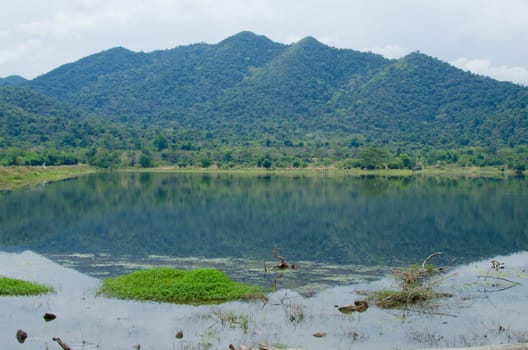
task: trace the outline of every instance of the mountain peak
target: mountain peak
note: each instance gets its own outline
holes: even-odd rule
[[[219,45],[224,45],[229,44],[227,45],[245,44],[257,42],[264,42],[271,43],[272,41],[266,37],[261,35],[258,35],[250,31],[242,31],[219,42]]]
[[[296,46],[311,48],[322,47],[326,47],[326,45],[322,43],[315,38],[311,36],[307,36],[300,40],[296,43],[293,45]]]

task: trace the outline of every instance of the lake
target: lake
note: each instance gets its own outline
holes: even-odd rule
[[[290,305],[304,305],[306,313],[325,315],[322,320],[312,315],[310,327],[317,328],[317,323],[336,325],[344,334],[360,324],[360,318],[343,321],[343,315],[334,315],[333,305],[340,299],[352,298],[357,288],[377,283],[395,267],[422,262],[430,253],[441,251],[444,255],[434,258],[433,263],[455,269],[475,268],[486,273],[488,259],[502,255],[515,262],[517,277],[524,276],[524,251],[528,251],[528,181],[524,178],[463,178],[424,176],[408,177],[300,176],[169,173],[106,173],[14,191],[0,192],[0,250],[4,259],[0,274],[44,278],[46,271],[56,271],[53,276],[77,276],[81,290],[72,294],[94,302],[90,307],[101,313],[85,320],[86,334],[99,334],[109,327],[102,310],[110,310],[115,317],[129,307],[146,320],[154,314],[167,318],[160,305],[124,302],[108,302],[90,295],[99,278],[155,266],[172,266],[180,268],[215,267],[222,269],[233,279],[262,285],[281,301],[280,314]],[[284,341],[307,348],[318,348],[311,337],[266,332],[263,340],[255,329],[250,337],[246,329],[244,337],[233,338],[249,341]],[[42,304],[67,309],[53,296],[15,299],[8,314],[14,319],[20,307],[25,311],[44,311]],[[211,316],[211,308],[169,306],[193,318],[192,323],[208,328],[199,319],[205,314]],[[280,275],[269,269],[278,261],[272,256],[275,246],[279,255],[298,268]],[[148,341],[160,336],[151,330],[140,331],[146,324],[140,323],[127,342]],[[194,329],[197,338],[188,338],[187,347],[181,347],[172,340],[159,348],[194,348],[204,334]],[[101,348],[120,348],[117,341],[98,335],[101,340],[94,342]],[[335,348],[347,348],[347,339],[325,340]],[[225,341],[223,337],[210,335],[211,349]],[[244,308],[258,308],[229,303],[238,312],[253,313]],[[365,348],[376,348],[368,337],[358,342]],[[64,291],[65,279],[50,278]],[[284,293],[298,301],[285,305]],[[222,334],[241,333],[239,328],[228,331],[222,328]],[[400,348],[408,348],[408,331]],[[449,337],[450,344],[462,344]],[[331,310],[320,311],[327,305]]]

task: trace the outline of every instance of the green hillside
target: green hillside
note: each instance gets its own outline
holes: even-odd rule
[[[108,166],[170,164],[185,166],[237,166],[296,167],[333,164],[341,167],[392,168],[455,164],[459,166],[496,166],[522,169],[528,165],[528,88],[468,73],[421,53],[413,53],[398,60],[389,60],[375,54],[329,47],[310,37],[288,45],[280,44],[250,32],[242,32],[215,44],[201,43],[148,53],[130,51],[124,48],[110,49],[60,67],[31,81],[22,82],[22,87],[38,92],[38,97],[26,91],[26,99],[35,98],[36,102],[21,104],[6,97],[9,93],[23,94],[20,90],[5,87],[0,107],[5,115],[16,115],[26,121],[26,128],[20,131],[24,141],[19,143],[8,128],[17,118],[1,120],[4,144],[10,147],[52,147],[72,149],[79,161],[101,163],[86,154],[111,153],[110,161],[102,163]],[[83,128],[75,124],[85,122],[99,130],[87,139]],[[61,122],[66,126],[55,132],[45,125]],[[65,144],[58,141],[66,136],[60,133],[72,134],[75,141]],[[41,141],[42,127],[54,142]],[[58,110],[51,114],[50,100]]]
[[[21,76],[13,75],[5,78],[0,78],[0,86],[16,86],[24,84],[27,80]]]
[[[51,165],[76,164],[80,162],[89,162],[95,165],[108,166],[118,162],[119,154],[115,151],[129,149],[141,140],[140,133],[134,131],[132,127],[125,128],[114,123],[110,123],[99,117],[94,117],[55,99],[27,89],[0,87],[0,165],[36,165],[47,164]]]

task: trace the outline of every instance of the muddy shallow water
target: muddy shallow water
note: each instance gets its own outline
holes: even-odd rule
[[[291,287],[287,284],[288,279],[295,281],[297,272],[285,273],[275,291],[270,290],[268,302],[234,302],[217,305],[197,306],[115,300],[96,295],[100,280],[59,264],[30,251],[19,253],[0,253],[0,275],[47,283],[56,289],[56,294],[34,297],[0,297],[0,349],[60,349],[51,337],[59,337],[74,349],[131,349],[138,344],[143,349],[227,349],[230,343],[255,346],[260,343],[309,349],[410,349],[455,346],[470,346],[528,341],[528,252],[495,257],[506,265],[504,270],[489,272],[490,260],[483,260],[452,268],[444,275],[445,279],[437,284],[437,290],[451,293],[454,297],[437,300],[427,307],[414,310],[385,310],[372,306],[364,313],[343,315],[334,306],[348,304],[363,297],[362,291],[391,287],[396,283],[389,277],[373,279],[378,271],[367,271],[346,279],[347,266],[336,270],[335,279],[341,282],[337,284],[315,285],[309,290],[299,287],[311,278],[309,274],[300,272],[304,283],[292,282]],[[14,335],[19,327],[29,333],[25,344],[19,345]],[[47,311],[58,315],[56,320],[46,323],[42,317]],[[326,337],[319,338],[312,336],[316,332],[326,332]],[[184,335],[180,340],[175,335],[180,329]],[[324,273],[331,279],[331,274],[327,269]],[[509,281],[520,283],[513,286]]]

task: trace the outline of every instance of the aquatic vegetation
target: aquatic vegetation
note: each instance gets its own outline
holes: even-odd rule
[[[54,292],[53,288],[45,285],[27,281],[5,277],[0,276],[0,296],[25,296],[45,294]]]
[[[253,285],[238,283],[231,280],[221,271],[214,269],[200,269],[187,271],[168,268],[157,268],[148,270],[137,271],[126,275],[105,279],[100,290],[100,294],[121,299],[132,299],[146,301],[198,304],[219,303],[234,300],[250,300],[264,298],[261,288]]]
[[[437,292],[433,290],[433,285],[439,281],[432,281],[431,278],[438,270],[431,265],[427,263],[430,258],[435,255],[431,255],[420,265],[414,264],[406,268],[402,268],[396,272],[395,277],[399,287],[397,290],[380,290],[369,293],[369,298],[378,306],[382,308],[401,308],[427,301],[440,297],[447,297],[451,295]]]
[[[216,310],[211,317],[219,322],[223,326],[228,326],[231,328],[238,328],[242,329],[244,333],[247,333],[249,328],[249,316],[246,314],[238,314],[230,311],[224,312],[220,310]]]

